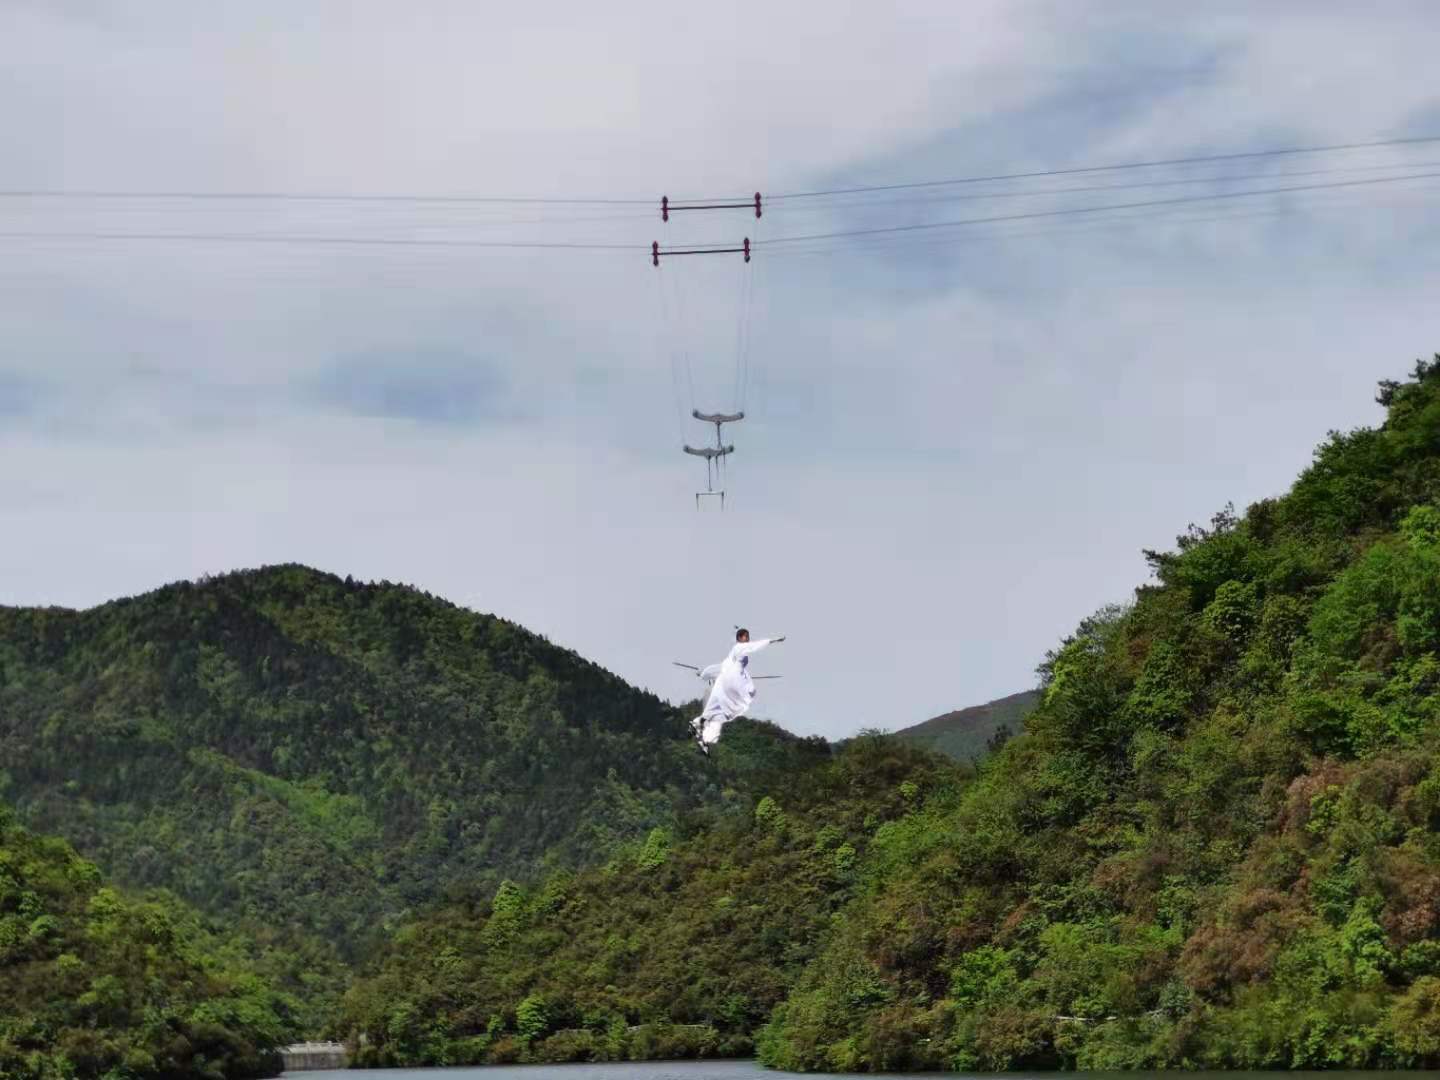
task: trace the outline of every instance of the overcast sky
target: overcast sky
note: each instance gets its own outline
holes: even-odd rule
[[[0,198],[0,603],[87,606],[198,574],[293,560],[355,577],[405,582],[519,622],[670,698],[697,688],[670,660],[707,663],[724,655],[734,623],[791,638],[756,664],[787,678],[764,684],[757,712],[800,732],[844,736],[863,726],[899,727],[1033,685],[1036,661],[1084,616],[1145,580],[1141,548],[1168,546],[1187,523],[1285,489],[1327,431],[1377,422],[1373,385],[1440,349],[1440,180],[1419,180],[756,249],[744,395],[734,389],[745,267],[735,256],[647,263],[649,241],[763,239],[1440,170],[1440,143],[902,192],[860,199],[775,200],[759,223],[740,210],[660,223],[651,206]],[[1440,135],[1440,8],[1430,3],[730,3],[106,3],[0,0],[0,190],[476,195],[624,199],[796,192],[1275,148]],[[725,514],[695,511],[704,465],[677,447],[711,437],[686,411],[732,407],[744,396]],[[631,250],[508,249],[96,239],[139,233],[615,243]],[[1167,185],[1046,195],[1044,190],[1160,181]],[[1229,186],[1189,182],[1226,172]]]

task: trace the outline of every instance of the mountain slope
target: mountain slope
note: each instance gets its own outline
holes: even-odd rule
[[[159,901],[135,901],[104,885],[97,867],[80,859],[66,843],[21,829],[8,809],[0,804],[0,1075],[15,1080],[125,1076],[140,1080],[214,1080],[278,1075],[280,1062],[273,1048],[292,1033],[289,1004],[243,968],[230,966],[188,913]]]
[[[585,861],[612,844],[665,824],[705,792],[704,768],[673,709],[574,655],[498,618],[479,615],[406,587],[361,584],[298,566],[281,566],[174,585],[87,611],[0,608],[0,791],[28,825],[65,836],[125,885],[164,885],[208,912],[225,914],[257,937],[281,937],[350,957],[366,950],[370,936],[412,906],[433,902],[453,883],[491,882]]]
[[[359,1063],[447,1065],[492,1062],[747,1055],[754,1033],[822,945],[832,918],[864,886],[857,868],[872,837],[911,808],[959,783],[965,774],[951,762],[889,738],[861,735],[833,754],[822,738],[800,740],[766,723],[742,719],[728,726],[713,755],[730,797],[615,853],[606,866],[523,888],[510,882],[400,929],[375,970],[348,993],[343,1027],[362,1048]]]
[[[1023,730],[1025,718],[1040,700],[1040,691],[1027,690],[980,705],[949,712],[895,732],[897,738],[943,753],[959,761],[978,761],[1013,735]]]
[[[786,1068],[1076,1068],[1425,1066],[1440,1065],[1440,360],[1419,363],[1410,383],[1382,383],[1383,427],[1332,435],[1288,494],[1186,532],[1173,553],[1148,553],[1157,576],[1129,605],[1098,612],[1047,658],[1041,704],[956,804],[928,806],[869,846],[869,888],[836,921],[833,936],[759,1039],[763,1061]]]

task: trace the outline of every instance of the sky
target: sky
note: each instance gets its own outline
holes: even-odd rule
[[[811,199],[778,197],[820,190],[1440,135],[1439,10],[1429,2],[1213,4],[1011,2],[622,4],[44,2],[0,0],[0,603],[89,606],[184,578],[285,561],[414,586],[520,623],[673,700],[699,687],[672,663],[719,660],[737,623],[789,639],[761,657],[758,713],[806,735],[900,727],[1034,685],[1036,663],[1086,615],[1147,580],[1142,548],[1166,548],[1189,523],[1285,490],[1327,432],[1379,422],[1374,385],[1440,348],[1440,178],[1440,142]],[[1384,183],[807,242],[792,237],[1367,178]],[[694,504],[705,469],[678,448],[714,437],[686,413],[743,406],[721,512]],[[51,191],[521,197],[586,203],[519,203],[24,196]],[[657,201],[759,192],[767,209],[694,212],[661,224]],[[727,255],[648,262],[649,242],[728,244],[754,238],[754,262]],[[476,244],[534,241],[617,246],[514,249]]]

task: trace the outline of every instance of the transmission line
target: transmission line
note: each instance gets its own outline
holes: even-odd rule
[[[958,219],[947,221],[776,237],[757,242],[755,246],[767,247],[800,242],[910,233],[993,223],[1100,213],[1121,210],[1209,202],[1265,195],[1367,186],[1440,177],[1440,170],[1395,176],[1254,189],[1107,204]]]
[[[654,206],[654,198],[623,198],[600,196],[502,196],[459,194],[361,193],[267,191],[135,190],[41,188],[0,189],[0,199],[25,200],[82,200],[151,201],[178,200],[204,202],[242,201],[255,202],[331,202],[369,204],[398,203],[456,205],[472,204],[580,206]],[[1430,144],[1440,142],[1440,134],[1321,145],[1289,147],[1006,173],[800,191],[764,196],[768,200],[798,200],[877,192],[888,192],[1152,168]],[[748,206],[755,196],[715,196],[671,199],[671,210],[701,208],[692,204],[732,202]]]
[[[0,239],[67,240],[137,242],[182,242],[305,245],[374,246],[509,249],[574,249],[640,251],[640,244],[583,242],[505,241],[429,238],[413,238],[221,233],[171,233],[51,231],[0,231]]]
[[[243,233],[0,230],[0,239],[114,242],[176,242],[292,245],[368,246],[418,248],[644,251],[654,262],[657,255],[739,253],[799,243],[877,236],[892,236],[997,223],[1100,214],[1125,210],[1217,202],[1271,195],[1367,187],[1440,177],[1440,170],[1391,176],[1280,186],[1093,205],[954,219],[946,221],[781,236],[746,242],[738,247],[723,243],[699,245],[678,251],[657,251],[654,244],[570,241],[492,240]]]
[[[1277,180],[1314,176],[1440,166],[1440,160],[1431,159],[1411,162],[1345,166],[1312,169],[1239,173],[1216,173],[1185,177],[1170,177],[1113,184],[1090,184],[1002,191],[943,194],[907,198],[860,200],[833,205],[817,204],[787,208],[785,212],[835,213],[838,209],[859,211],[882,206],[913,206],[948,202],[1046,198],[1074,194],[1089,194],[1116,191],[1209,184],[1224,184],[1255,180]]]
[[[767,197],[772,200],[803,199],[862,193],[906,190],[1007,181],[1136,169],[1209,163],[1249,159],[1347,151],[1440,142],[1440,135],[1436,135],[1317,146],[1283,148],[1098,165],[1050,169],[1004,174],[985,175],[890,184],[827,189],[772,195]]]
[[[33,188],[0,190],[0,198],[11,199],[87,200],[146,200],[303,202],[456,204],[615,206],[652,205],[653,199],[520,197],[500,196],[407,194],[401,193],[363,193],[359,194],[273,191],[250,191],[212,192],[188,190],[132,191],[89,189],[51,189]]]

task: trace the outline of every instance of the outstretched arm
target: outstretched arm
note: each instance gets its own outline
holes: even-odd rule
[[[785,640],[785,636],[778,636],[774,638],[753,640],[747,643],[742,643],[739,647],[741,656],[748,656],[759,651],[771,644],[780,642]]]

